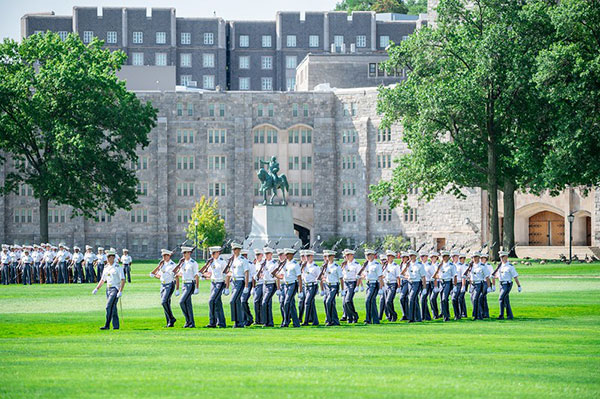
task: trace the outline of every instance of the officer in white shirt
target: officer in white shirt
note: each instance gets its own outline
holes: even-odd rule
[[[278,288],[279,281],[271,274],[277,269],[279,262],[275,259],[273,259],[273,249],[269,247],[264,247],[263,251],[265,255],[264,268],[261,272],[260,269],[258,278],[264,280],[263,293],[263,299],[261,305],[261,312],[262,314],[261,319],[264,327],[274,327],[272,308],[272,299]]]
[[[86,251],[84,255],[85,273],[85,279],[86,283],[93,283],[97,281],[97,278],[94,269],[94,263],[96,260],[96,256],[93,252],[91,246],[87,245],[85,247]]]
[[[398,258],[402,259],[401,260],[400,269],[401,270],[400,275],[399,298],[400,303],[402,312],[402,316],[401,320],[408,320],[409,308],[409,282],[406,276],[406,272],[409,265],[410,265],[408,252],[404,251],[398,253]]]
[[[295,303],[295,299],[296,293],[302,291],[302,281],[300,264],[293,258],[296,251],[291,248],[285,248],[284,251],[286,261],[281,272],[278,277],[284,281],[285,287],[284,312],[284,316],[281,327],[288,327],[291,322],[294,327],[300,327],[300,324]]]
[[[340,324],[337,311],[335,298],[340,290],[340,282],[343,291],[343,275],[342,270],[335,260],[336,251],[325,250],[324,255],[326,266],[325,272],[322,278],[322,282],[327,285],[328,289],[326,292],[325,300],[326,322],[326,326],[339,326]]]
[[[9,252],[10,258],[10,283],[12,284],[16,284],[17,282],[17,265],[19,257],[18,252],[18,245],[13,245],[10,250]]]
[[[491,288],[490,292],[495,292],[495,280],[492,274],[494,270],[493,266],[488,262],[489,257],[487,252],[481,252],[481,264],[488,269],[490,277]],[[488,301],[487,298],[488,290],[482,290],[482,298],[481,300],[483,312],[483,318],[490,318],[489,311]]]
[[[30,255],[31,256],[33,260],[32,277],[34,283],[40,283],[40,267],[41,257],[40,248],[37,244],[33,244],[33,249]]]
[[[450,260],[450,251],[442,251],[442,263],[437,277],[441,282],[441,302],[442,316],[444,321],[450,321],[449,301],[452,290],[456,291],[457,276],[455,265]]]
[[[132,259],[130,255],[129,254],[128,249],[124,248],[122,252],[121,262],[123,265],[124,272],[128,283],[131,283],[131,269]]]
[[[241,297],[242,309],[244,314],[245,326],[251,326],[254,321],[253,316],[250,310],[249,303],[250,298],[252,291],[254,276],[256,273],[256,269],[254,263],[250,261],[248,257],[249,251],[246,249],[242,249],[240,253],[246,260],[248,268],[248,291],[244,290]]]
[[[102,247],[98,247],[98,254],[97,252],[95,263],[97,272],[98,280],[101,277],[103,272],[104,266],[106,262],[106,256],[104,252],[104,248]]]
[[[23,285],[32,284],[31,279],[32,281],[31,271],[32,269],[33,259],[30,255],[29,248],[28,246],[24,246],[24,250],[19,261],[19,266],[22,271],[22,275],[21,280]]]
[[[422,250],[419,255],[420,262],[423,266],[426,273],[426,284],[421,287],[420,295],[421,320],[431,320],[431,315],[429,309],[428,300],[430,292],[433,290],[433,275],[435,272],[434,266],[428,261],[428,252]]]
[[[223,272],[227,264],[226,260],[221,257],[222,248],[219,246],[213,246],[208,248],[211,256],[207,263],[208,267],[202,277],[207,279],[211,279],[211,288],[209,300],[209,324],[205,327],[210,328],[226,328],[226,320],[223,309],[222,296],[225,286],[225,277]]]
[[[365,249],[365,254],[367,258],[367,263],[363,275],[368,284],[367,288],[365,305],[366,309],[366,313],[365,324],[378,324],[380,323],[377,310],[376,299],[377,295],[383,290],[383,276],[382,265],[376,258],[376,251],[369,249]]]
[[[251,291],[253,297],[253,301],[255,318],[255,324],[260,325],[264,325],[264,322],[262,318],[262,303],[263,299],[264,277],[264,267],[261,271],[261,269],[265,263],[264,257],[263,250],[257,248],[254,250],[255,256],[253,263],[253,267],[255,271],[252,283],[253,287]],[[262,272],[260,277],[259,272]]]
[[[59,244],[59,251],[57,252],[53,262],[53,266],[57,269],[57,277],[58,275],[57,284],[64,284],[68,283],[67,267],[66,263],[67,255],[66,249],[64,248],[64,244]]]
[[[234,259],[231,265],[230,273],[234,283],[234,286],[230,302],[231,314],[231,318],[234,323],[234,328],[242,328],[246,326],[246,322],[244,310],[242,306],[242,295],[249,293],[250,289],[249,285],[251,280],[249,263],[247,259],[241,255],[242,245],[238,243],[232,243],[231,245]]]
[[[342,275],[345,291],[345,295],[343,295],[343,302],[344,314],[349,324],[353,324],[358,322],[358,314],[355,308],[354,300],[354,296],[358,289],[357,282],[359,278],[358,274],[362,266],[354,259],[355,251],[350,249],[345,249],[342,253],[345,259],[342,269]]]
[[[303,323],[304,312],[306,293],[306,284],[303,284],[303,288],[302,292],[298,292],[298,310],[299,320],[302,325]],[[299,262],[302,274],[304,274],[304,269],[306,265],[306,257],[305,250],[301,248],[298,252],[300,256],[300,262]],[[303,280],[303,275],[302,278]]]
[[[465,296],[467,287],[469,283],[468,280],[464,279],[466,271],[468,267],[466,260],[466,253],[460,252],[458,258],[458,264],[455,263],[456,265],[460,265],[460,272],[458,266],[457,267],[457,283],[460,284],[458,291],[458,304],[461,318],[467,317],[467,310]]]
[[[435,278],[433,277],[430,285],[428,290],[429,302],[431,309],[431,315],[433,319],[437,319],[441,317],[439,310],[438,304],[438,300],[439,292],[441,292],[441,281],[437,275]],[[439,254],[436,250],[429,252],[429,260],[428,264],[433,272],[432,276],[434,275],[440,266],[439,258]],[[428,266],[426,264],[426,271]]]
[[[513,315],[509,295],[513,284],[512,280],[514,279],[518,286],[518,292],[522,292],[522,288],[518,278],[518,274],[515,268],[508,260],[509,251],[500,251],[499,253],[501,261],[501,265],[496,273],[501,285],[499,298],[500,308],[500,314],[498,319],[504,319],[504,311],[506,310],[507,319],[513,320]]]
[[[409,250],[408,254],[410,258],[408,267],[404,269],[406,270],[405,275],[409,282],[409,301],[408,322],[410,323],[422,321],[422,315],[420,311],[418,295],[421,288],[427,284],[425,267],[421,262],[417,261],[417,253],[413,250]]]
[[[120,328],[117,307],[118,300],[122,295],[125,284],[125,280],[122,267],[119,266],[115,261],[115,253],[112,251],[107,251],[107,262],[96,288],[92,291],[92,295],[96,293],[106,281],[107,287],[106,294],[107,298],[106,311],[106,321],[104,326],[99,329],[103,330],[109,330],[111,321],[112,321],[112,325],[115,330]]]
[[[181,250],[183,254],[183,261],[180,261],[180,268],[176,274],[183,279],[183,289],[182,296],[180,300],[180,305],[186,321],[184,328],[195,328],[195,323],[191,296],[199,294],[199,287],[198,264],[191,256],[192,248],[183,246]]]
[[[400,266],[395,262],[396,254],[394,251],[387,250],[385,254],[387,263],[384,273],[384,279],[386,283],[386,287],[384,291],[385,309],[386,319],[391,322],[396,322],[398,316],[395,310],[394,301],[400,286],[401,282],[400,274],[401,272]]]
[[[77,282],[81,283],[85,282],[83,269],[84,255],[80,252],[80,248],[78,246],[74,246],[74,252],[71,259],[72,265],[75,272],[74,274],[73,283]]]
[[[10,256],[8,251],[9,247],[5,244],[2,244],[2,252],[0,255],[1,271],[1,275],[2,285],[10,285]]]
[[[459,261],[459,251],[455,250],[450,252],[450,260],[455,267],[456,277],[456,283],[452,291],[451,300],[454,313],[454,320],[459,320],[462,316],[461,317],[460,300],[460,292],[462,285],[462,279],[461,277],[464,272],[464,264]]]
[[[280,305],[280,310],[282,321],[285,317],[284,304],[286,292],[286,284],[281,282],[281,279],[278,278],[278,285],[279,289],[275,292],[278,296],[279,301]],[[287,261],[286,256],[282,248],[276,250],[278,257],[278,265],[282,267]]]
[[[305,312],[302,325],[307,326],[311,324],[315,326],[319,325],[319,322],[315,304],[315,298],[319,290],[319,284],[317,280],[321,272],[321,268],[314,262],[314,258],[315,252],[312,250],[305,250],[304,252],[306,259],[306,264],[302,273],[303,285],[305,294],[303,311]]]
[[[177,297],[179,294],[179,279],[177,266],[171,259],[172,251],[166,249],[162,249],[161,252],[162,259],[154,270],[150,273],[150,277],[160,279],[161,283],[160,296],[161,294],[161,304],[163,308],[167,323],[165,327],[169,328],[174,326],[176,319],[173,314],[171,306],[171,299],[174,292]]]
[[[56,283],[57,279],[57,271],[55,266],[54,268],[54,262],[56,255],[56,247],[54,246],[48,245],[45,257],[46,267],[47,283]]]
[[[483,315],[482,294],[483,290],[491,290],[491,286],[489,276],[490,274],[488,269],[484,264],[480,263],[481,254],[478,252],[474,252],[472,259],[473,265],[469,274],[470,281],[473,287],[472,297],[473,303],[473,311],[472,313],[474,320],[483,319]],[[465,285],[463,280],[463,287]],[[462,279],[466,281],[466,278]]]

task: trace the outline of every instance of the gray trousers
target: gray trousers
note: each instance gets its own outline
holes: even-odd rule
[[[430,288],[428,293],[432,316],[436,320],[440,315],[438,304],[437,299],[438,301],[439,292],[434,292],[433,287],[434,289],[434,285],[432,281],[429,288]],[[442,281],[438,280],[438,287],[442,285]]]
[[[186,322],[184,327],[188,327],[192,328],[195,327],[195,322],[194,318],[192,301],[191,297],[195,289],[195,282],[188,283],[183,283],[183,289],[182,296],[180,300],[180,306],[184,315]]]
[[[513,313],[511,308],[509,295],[512,288],[513,284],[512,282],[501,282],[500,294],[499,298],[500,310],[500,318],[504,318],[504,312],[506,309],[506,315],[508,319],[513,319]]]
[[[329,289],[326,298],[326,307],[325,307],[327,318],[329,325],[340,325],[340,322],[338,316],[336,305],[336,297],[339,291],[339,284],[328,284]]]
[[[487,296],[487,284],[484,283],[484,288],[482,291],[481,305],[482,309],[482,317],[485,318],[489,318],[489,310]]]
[[[441,303],[442,315],[444,321],[449,321],[450,319],[449,303],[450,295],[452,288],[452,281],[442,281]]]
[[[287,285],[284,283],[282,283],[280,287],[280,290],[281,294],[279,297],[280,309],[282,320],[285,318],[285,314],[284,305],[286,294]]]
[[[248,289],[249,287],[248,293],[243,293],[242,291],[241,301],[242,305],[242,309],[244,314],[245,325],[248,326],[252,325],[254,321],[253,316],[250,310],[249,302],[251,294],[251,281],[249,281]]]
[[[284,318],[282,322],[282,327],[288,327],[291,322],[294,327],[300,327],[300,322],[297,313],[297,309],[295,303],[295,296],[297,292],[298,286],[298,282],[286,284],[286,291],[284,303]]]
[[[32,269],[33,274],[32,278],[34,283],[40,283],[40,264],[39,262],[35,262]]]
[[[276,283],[269,283],[264,285],[263,294],[263,299],[261,305],[261,311],[262,315],[261,318],[264,325],[268,327],[273,327],[274,325],[272,307],[272,299],[275,293],[276,289]]]
[[[21,278],[23,285],[32,284],[31,279],[32,278],[31,273],[32,272],[31,268],[31,264],[24,264],[22,267],[22,276]]]
[[[431,291],[432,291],[433,283],[429,282],[427,282],[426,287],[421,289],[420,295],[421,315],[422,320],[431,320],[431,316],[429,311],[428,302],[428,296]],[[426,288],[427,292],[425,294],[425,290]]]
[[[58,262],[57,266],[58,268],[58,283],[61,284],[66,284],[68,283],[68,279],[67,266],[66,262]]]
[[[161,293],[161,304],[163,308],[166,319],[167,325],[172,326],[175,322],[175,318],[172,312],[171,304],[171,300],[175,287],[175,281],[167,284],[161,284],[160,295]]]
[[[109,287],[106,291],[107,300],[106,307],[106,318],[105,327],[110,328],[110,324],[112,320],[113,329],[119,329],[119,319],[117,307],[118,302],[119,298],[117,298],[118,289],[115,287]]]
[[[89,263],[86,265],[86,269],[85,278],[86,283],[95,283],[96,281],[96,277],[93,265],[93,263]]]
[[[402,312],[402,316],[401,320],[409,320],[409,282],[406,280],[402,279],[400,287],[401,291],[400,290],[399,300]]]
[[[377,295],[379,288],[378,281],[373,283],[368,283],[367,287],[365,304],[366,310],[366,315],[365,322],[371,324],[378,324],[380,323],[378,315],[376,301]]]
[[[353,299],[355,294],[356,285],[356,281],[349,281],[345,282],[346,294],[343,299],[343,303],[344,313],[346,316],[348,323],[356,323],[358,320],[358,314],[356,311]]]
[[[454,291],[452,291],[452,296],[451,298],[455,319],[459,319],[462,317],[460,301],[461,291],[462,285],[462,281],[459,280],[456,285]]]
[[[483,282],[473,283],[473,290],[471,296],[473,303],[473,308],[472,315],[474,319],[483,319],[482,296],[482,292],[485,288],[484,287],[485,284]]]
[[[222,293],[225,286],[225,282],[211,282],[211,290],[209,300],[209,325],[212,326],[226,327],[226,321],[223,308],[222,297]]]
[[[17,263],[15,262],[10,264],[10,280],[11,284],[16,284],[17,282]]]
[[[102,263],[98,263],[97,266],[97,281],[99,281],[102,277],[103,272],[104,268],[104,264]]]
[[[54,279],[53,272],[54,269],[51,263],[46,263],[44,269],[45,269],[46,277],[46,282],[47,284],[51,284],[54,283]]]
[[[242,297],[244,286],[244,281],[242,280],[232,282],[234,286],[230,302],[231,312],[231,318],[234,323],[235,327],[245,327],[245,314],[242,305]]]
[[[83,269],[83,262],[79,262],[75,264],[75,271],[73,281],[73,283],[84,283],[85,281]]]
[[[306,286],[307,285],[303,284],[303,291],[302,291],[304,295],[302,301],[300,298],[299,300],[298,307],[298,311],[299,319],[301,323],[303,322],[303,318],[305,309],[305,300],[307,295],[306,290]]]
[[[409,288],[409,295],[408,293],[409,301],[409,308],[408,317],[409,321],[416,322],[422,322],[422,316],[420,311],[419,302],[419,293],[421,284],[420,280],[415,282],[408,282]]]
[[[316,309],[315,300],[318,291],[318,287],[317,283],[312,283],[312,285],[306,287],[305,291],[304,306],[304,318],[303,325],[308,325],[310,322],[313,325],[319,325],[319,322]]]
[[[383,295],[385,306],[385,312],[387,320],[393,322],[397,320],[397,313],[395,310],[394,302],[396,295],[396,291],[398,287],[397,283],[388,283],[385,290]]]
[[[254,290],[254,294],[253,301],[254,306],[255,320],[256,324],[260,325],[264,325],[264,320],[262,316],[262,311],[263,291],[264,285],[261,283],[256,283]]]
[[[9,285],[10,283],[10,266],[7,264],[3,264],[1,267],[1,275],[2,285]]]
[[[124,264],[124,274],[126,278],[128,283],[131,283],[131,268],[130,264]]]
[[[467,280],[465,283],[465,291],[459,293],[459,304],[461,313],[461,317],[467,317],[468,313],[467,314],[467,309],[465,295],[469,288],[469,283]],[[460,290],[462,291],[462,284]]]

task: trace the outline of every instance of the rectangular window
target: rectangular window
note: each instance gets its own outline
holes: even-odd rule
[[[194,142],[194,131],[189,129],[178,129],[177,132],[177,143],[187,144],[188,143],[193,144]],[[193,109],[192,107],[192,111],[193,113]]]
[[[194,168],[194,156],[177,156],[176,160],[177,162],[177,169],[180,170],[193,170]]]
[[[180,55],[180,66],[183,67],[192,67],[192,54],[188,53],[183,53],[181,54]]]
[[[310,144],[312,141],[312,131],[308,129],[301,129],[301,133],[302,141],[303,144]]]
[[[204,45],[213,45],[214,43],[214,34],[210,32],[206,32],[208,33],[204,33],[203,40]]]
[[[193,198],[194,194],[194,183],[190,182],[178,182],[177,185],[177,196],[187,197],[192,196]]]
[[[379,46],[381,49],[385,49],[389,44],[390,41],[389,36],[385,35],[382,35],[381,37],[380,35]]]
[[[261,59],[261,69],[266,70],[271,70],[272,68],[272,57],[270,56],[262,56]]]
[[[357,104],[355,103],[351,103],[351,114],[352,116],[356,116],[357,112]]]
[[[220,117],[224,117],[225,115],[225,105],[224,103],[220,103],[219,106],[219,115]]]
[[[293,105],[292,103],[292,115],[293,117],[297,117],[298,115],[298,104],[294,103]]]
[[[143,66],[144,64],[144,54],[139,52],[136,52],[132,53],[132,65],[137,66]]]
[[[187,45],[191,44],[191,33],[189,32],[182,32],[180,35],[180,43],[183,45]]]
[[[263,112],[264,106],[263,104],[258,104],[257,109],[257,115],[258,117],[262,117],[263,116]]]
[[[304,117],[308,117],[309,115],[309,109],[308,104],[303,104],[303,115]]]
[[[271,91],[272,89],[272,78],[268,77],[265,77],[261,78],[261,90],[264,91]]]
[[[192,81],[192,75],[181,75],[180,78],[180,84],[183,86],[190,86]]]
[[[137,185],[137,194],[143,196],[147,196],[148,194],[148,182],[143,182],[139,181]]]
[[[269,117],[273,117],[274,115],[274,105],[271,103],[270,102],[267,106],[268,115]]]
[[[240,56],[239,59],[239,69],[249,69],[250,67],[250,56]]]
[[[156,32],[156,44],[166,44],[166,32]]]
[[[158,66],[167,66],[167,54],[165,53],[155,53],[155,65]]]
[[[193,103],[189,102],[188,104],[187,102],[187,116],[193,116],[194,114],[194,107]]]
[[[268,48],[272,47],[272,40],[271,35],[263,35],[262,38],[262,47],[264,48]]]
[[[208,68],[213,68],[215,65],[215,58],[214,54],[210,53],[206,53],[204,54],[203,55],[203,67]]]
[[[286,47],[292,48],[296,47],[296,35],[287,35],[286,42]]]
[[[312,157],[310,156],[303,156],[301,160],[301,166],[302,170],[308,170],[312,169]]]
[[[375,63],[369,63],[368,76],[370,77],[374,77],[376,76],[376,72],[377,64]]]
[[[297,56],[286,56],[285,61],[286,59],[286,68],[289,69],[295,69],[297,65]]]
[[[210,103],[208,106],[208,112],[210,117],[214,117],[215,115],[215,105],[214,103]]]
[[[59,31],[58,34],[61,40],[65,41],[67,37],[69,32],[65,31]]]
[[[215,88],[215,86],[214,75],[203,75],[203,88],[205,89],[209,89],[211,90]]]
[[[117,42],[117,32],[115,31],[108,31],[107,34],[106,38],[107,44],[116,44]]]
[[[132,223],[147,223],[148,221],[148,210],[146,209],[133,209],[131,212],[131,217],[130,219]]]
[[[209,195],[210,197],[219,196],[225,196],[226,194],[226,184],[224,183],[209,183]]]
[[[177,223],[183,223],[187,224],[189,222],[190,218],[190,209],[178,209],[177,212]]]
[[[183,116],[183,105],[182,103],[178,103],[176,104],[177,116]]]
[[[377,66],[377,76],[380,77],[384,77],[385,75],[385,71],[384,64],[382,63],[378,63]]]
[[[94,32],[92,31],[84,31],[83,34],[83,42],[86,44],[90,43],[93,39],[94,35]]]
[[[250,78],[248,77],[240,77],[239,80],[239,90],[249,90],[250,88]]]
[[[318,47],[319,47],[319,36],[317,35],[309,35],[309,47],[313,48]]]
[[[209,129],[208,132],[208,143],[211,144],[222,144],[226,142],[226,130],[224,129]]]
[[[336,48],[336,51],[341,51],[342,46],[344,43],[344,36],[342,35],[334,35],[334,44]]]
[[[358,48],[362,48],[366,47],[366,35],[359,35],[357,36],[356,37],[356,47]]]
[[[295,77],[288,77],[290,78],[286,78],[286,90],[289,91],[294,91],[295,89],[295,84],[296,80]]]
[[[290,144],[295,143],[297,144],[299,141],[299,131],[295,129],[293,129],[288,132],[288,137],[289,141],[288,141]]]
[[[133,32],[133,38],[132,40],[133,44],[142,44],[143,42],[143,32],[137,31],[138,32]]]
[[[249,36],[247,35],[240,35],[239,38],[239,47],[245,48],[249,47]]]
[[[222,170],[226,169],[226,158],[227,157],[218,155],[219,156],[209,156],[208,159],[208,169],[211,170]]]

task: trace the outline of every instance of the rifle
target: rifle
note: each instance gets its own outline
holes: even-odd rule
[[[228,274],[230,270],[235,257],[235,256],[233,253],[232,255],[229,259],[227,263],[225,268],[223,270],[223,274],[226,275]]]
[[[322,279],[324,276],[325,272],[327,269],[327,263],[325,262],[322,267],[321,271],[317,279],[318,282],[322,281]]]
[[[260,268],[257,274],[256,275],[256,281],[258,281],[263,277],[264,269],[266,265],[267,261],[267,259],[265,259],[262,263]]]
[[[493,277],[498,271],[502,264],[502,262],[499,262],[497,265],[496,269],[492,272],[491,276]],[[513,251],[512,250],[516,247],[516,243],[515,246],[514,246],[510,249],[509,253]]]
[[[368,263],[368,260],[364,262],[361,268],[357,274],[357,277],[358,275],[360,279],[360,277],[366,268]]]
[[[185,259],[184,257],[181,257],[178,262],[177,266],[174,268],[173,273],[175,274],[179,272],[179,270]],[[194,246],[190,252],[193,252],[196,248],[196,246]]]
[[[382,263],[382,272],[386,272],[385,271],[388,265],[388,263],[387,259],[385,260],[383,260]]]
[[[214,258],[210,258],[203,267],[199,270],[199,274],[201,274],[201,275],[207,272],[210,265],[214,262]]]
[[[271,274],[272,274],[272,277],[276,277],[280,272],[285,264],[287,260],[288,259],[281,261],[280,261],[277,267],[277,268],[274,269]]]

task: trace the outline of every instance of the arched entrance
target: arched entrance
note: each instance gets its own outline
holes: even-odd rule
[[[294,224],[294,230],[298,232],[298,236],[302,243],[302,247],[304,248],[304,247],[308,248],[310,241],[310,231],[309,229],[298,224]]]
[[[551,211],[541,211],[529,217],[529,245],[534,246],[564,246],[565,240],[565,222],[563,217]]]

